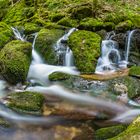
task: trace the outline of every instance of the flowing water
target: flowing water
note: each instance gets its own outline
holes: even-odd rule
[[[29,91],[38,92],[42,94],[47,98],[51,96],[54,100],[51,101],[51,105],[57,105],[61,102],[64,108],[68,104],[74,107],[74,112],[79,113],[85,114],[94,117],[99,117],[101,113],[107,116],[105,122],[112,123],[116,122],[119,123],[130,123],[134,118],[140,114],[140,109],[134,109],[126,104],[120,104],[118,100],[115,101],[110,98],[103,98],[91,96],[87,93],[90,92],[87,90],[81,93],[79,89],[75,91],[67,89],[63,86],[59,84],[54,83],[50,83],[48,77],[51,73],[58,72],[66,73],[72,75],[78,75],[80,74],[74,65],[73,60],[73,55],[72,50],[68,47],[66,43],[70,34],[77,30],[73,27],[70,31],[57,41],[55,48],[58,57],[60,57],[60,54],[63,54],[63,65],[59,66],[51,65],[46,64],[43,59],[36,50],[34,46],[35,46],[35,42],[37,38],[37,33],[33,34],[34,38],[32,46],[32,61],[28,73],[27,80],[32,83],[30,86],[25,89],[21,89],[22,92]],[[62,116],[61,115],[57,116],[57,115],[45,117],[46,116],[40,116],[26,115],[20,114],[8,108],[5,104],[6,100],[5,96],[1,96],[0,111],[0,116],[4,118],[9,121],[13,125],[12,130],[6,131],[0,129],[1,140],[16,140],[14,139],[22,140],[26,139],[27,140],[32,140],[30,139],[39,140],[46,140],[46,138],[50,140],[54,140],[54,133],[55,131],[53,126],[60,125],[66,125],[70,121],[71,124],[76,125],[75,121]],[[98,62],[96,69],[96,73],[100,73],[102,74],[108,71],[113,72],[122,68],[126,67],[125,61],[123,61],[119,51],[117,42],[110,40],[114,34],[114,31],[107,36],[106,40],[102,40],[101,51],[101,55]],[[9,86],[4,80],[0,80],[0,92],[4,94],[19,91],[16,87]],[[19,31],[14,28],[12,28],[16,38],[25,41],[25,36],[20,34]],[[128,101],[135,106],[140,106],[134,102]],[[67,111],[72,110],[68,106]],[[55,98],[56,100],[57,103],[55,103]],[[39,84],[38,86],[35,84]],[[9,135],[6,134],[9,133]]]
[[[26,41],[26,38],[24,34],[20,32],[19,31],[17,28],[11,27],[11,29],[12,29],[14,34],[16,38],[17,39],[22,41]]]
[[[74,66],[73,61],[73,54],[71,50],[68,46],[67,43],[66,43],[69,37],[73,32],[77,30],[76,28],[73,28],[71,29],[63,36],[58,40],[54,47],[58,58],[58,60],[63,61],[62,64],[64,66]]]

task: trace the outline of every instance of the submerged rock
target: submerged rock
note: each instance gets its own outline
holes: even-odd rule
[[[18,112],[31,114],[35,114],[40,115],[42,111],[44,100],[44,99],[43,95],[39,94],[40,93],[30,92],[18,92],[16,93],[12,93],[7,97],[8,101],[7,103],[8,107],[9,107],[14,110]]]
[[[27,75],[30,64],[31,52],[32,48],[30,43],[24,42],[17,40],[15,40],[9,43],[1,50],[0,55],[0,75],[1,75],[9,82],[13,84],[14,84],[21,82],[25,82]]]
[[[86,72],[84,73],[94,72],[96,66],[97,60],[100,54],[100,44],[101,38],[98,34],[88,31],[82,30],[78,30],[80,31],[73,32],[68,41],[69,46],[73,52],[74,56],[74,61],[76,66],[80,72]]]

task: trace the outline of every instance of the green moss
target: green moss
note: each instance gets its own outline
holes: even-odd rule
[[[8,0],[0,0],[0,20],[4,17],[8,10],[8,6],[9,8],[8,4],[9,4]]]
[[[134,14],[136,15],[131,16],[130,20],[131,20],[135,28],[140,28],[140,15],[138,14]]]
[[[1,50],[0,55],[0,74],[8,81],[13,84],[15,84],[19,82],[24,82],[26,79],[30,63],[31,51],[31,44],[26,42],[18,41],[20,40],[16,40],[9,43]]]
[[[58,21],[58,24],[61,25],[68,27],[76,27],[77,25],[77,20],[72,19],[68,17],[65,17]]]
[[[55,51],[54,53],[54,48],[53,46],[59,38],[63,35],[64,31],[63,30],[53,29],[43,29],[38,33],[38,37],[37,37],[35,46],[37,49],[47,62],[47,63],[52,64],[57,64],[57,57]]]
[[[90,18],[86,18],[82,20],[81,21],[79,27],[81,29],[93,31],[97,31],[102,29],[101,28],[103,27],[103,22],[97,19]]]
[[[133,66],[130,68],[129,75],[137,76],[140,76],[140,66]]]
[[[74,32],[70,37],[68,41],[69,46],[72,50],[74,55],[75,61],[74,59],[76,67],[82,72],[94,72],[96,66],[97,60],[100,54],[100,43],[101,39],[100,36],[95,33],[88,31],[83,30],[79,30],[79,31]]]
[[[12,34],[13,36],[11,28],[5,23],[4,22],[0,22],[0,49],[7,43],[11,40]]]
[[[65,80],[70,78],[70,75],[64,73],[56,72],[49,75],[49,80],[52,81]]]
[[[130,124],[130,125],[126,130],[115,137],[108,140],[129,140],[127,139],[132,140],[138,140],[140,137],[140,117],[137,118],[137,119],[132,122],[132,124]]]
[[[125,32],[128,30],[131,30],[133,26],[133,23],[129,20],[125,20],[127,21],[120,22],[117,26],[116,24],[115,30],[122,32],[122,31]]]
[[[79,20],[87,17],[91,17],[93,13],[92,8],[93,7],[89,4],[85,5],[78,5],[71,9],[70,8],[71,17],[75,19],[79,19]]]
[[[65,17],[65,14],[61,13],[53,13],[53,14],[49,16],[49,18],[52,22],[56,22],[60,20],[64,17]]]
[[[10,108],[15,110],[19,112],[34,114],[41,114],[44,101],[44,99],[43,95],[39,94],[40,93],[30,92],[19,92],[15,93],[11,93],[8,97],[9,100],[7,104]]]
[[[104,22],[106,23],[103,22],[99,19],[90,18],[86,18],[82,20],[81,21],[79,27],[81,29],[93,31],[98,31],[104,29],[108,31],[109,31],[113,30],[115,26],[114,23],[110,22]]]
[[[126,129],[126,126],[120,125],[116,125],[118,126],[114,126],[98,129],[100,130],[95,131],[95,140],[103,140],[111,138],[117,135],[122,132]]]
[[[34,8],[35,7],[27,7],[24,2],[24,0],[21,0],[21,1],[17,3],[17,4],[9,9],[5,17],[4,16],[4,21],[9,24],[16,25],[14,24],[19,25],[20,25],[20,26],[24,24],[27,20],[28,19],[29,21],[29,18],[33,16],[35,11]]]
[[[41,29],[41,27],[34,23],[25,23],[24,27],[25,31],[25,34],[31,34],[37,32]]]

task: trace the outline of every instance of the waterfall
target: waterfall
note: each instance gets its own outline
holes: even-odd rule
[[[73,54],[70,48],[68,46],[65,54],[65,66],[73,66],[74,65],[73,62]]]
[[[101,55],[99,59],[98,58],[97,66],[95,72],[96,73],[100,73],[100,74],[108,71],[111,72],[112,72],[116,71],[119,66],[120,63],[121,65],[121,57],[118,49],[118,45],[117,42],[116,42],[112,40],[103,40],[101,46]]]
[[[26,41],[26,38],[24,34],[20,33],[20,32],[17,28],[11,27],[11,29],[12,29],[14,34],[16,38],[17,39],[22,41]]]
[[[41,57],[37,52],[34,47],[35,47],[35,42],[38,34],[36,32],[34,35],[33,33],[34,39],[32,45],[32,60],[33,58],[32,63],[36,64],[40,64],[43,63],[43,59]]]
[[[63,60],[62,65],[65,66],[73,66],[73,53],[72,52],[66,43],[69,37],[73,32],[77,30],[76,28],[73,28],[69,30],[68,33],[67,33],[59,39],[54,47],[58,58],[58,60],[60,60],[62,56],[62,62]]]
[[[131,43],[133,35],[136,31],[140,31],[139,29],[134,29],[136,30],[129,31],[128,36],[128,38],[126,40],[126,44],[125,53],[126,51],[125,56],[125,61],[128,63],[129,62],[128,59],[130,51]]]
[[[73,27],[70,31],[61,38],[59,40],[57,43],[57,53],[61,52],[63,48],[66,49],[64,52],[65,52],[65,61],[64,59],[65,65],[61,66],[57,66],[45,64],[42,59],[36,51],[34,47],[35,46],[35,42],[37,37],[37,32],[36,34],[32,34],[35,36],[33,41],[32,48],[32,57],[33,59],[28,72],[27,80],[34,84],[35,83],[37,83],[46,86],[49,84],[49,80],[48,77],[51,73],[56,72],[60,72],[69,74],[74,75],[79,75],[79,73],[73,65],[73,56],[72,52],[69,47],[65,48],[63,47],[65,46],[61,43],[62,39],[63,41],[65,40],[66,41],[71,33],[76,29],[74,28]]]

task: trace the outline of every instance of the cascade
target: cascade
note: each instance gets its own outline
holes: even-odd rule
[[[119,63],[121,66],[121,57],[118,49],[118,45],[117,42],[116,42],[112,40],[103,40],[101,46],[101,55],[98,60],[97,65],[95,72],[95,73],[99,73],[102,74],[108,71],[110,72],[114,72],[115,71],[119,68]]]
[[[73,54],[70,48],[68,46],[65,54],[65,66],[73,66],[74,65],[73,62]]]
[[[12,29],[14,34],[16,38],[17,39],[22,41],[26,41],[26,38],[24,34],[20,33],[20,32],[17,28],[11,27],[11,29]]]
[[[125,53],[125,60],[128,64],[129,61],[128,59],[129,57],[130,49],[133,35],[136,31],[139,31],[140,33],[140,30],[138,29],[134,29],[136,30],[129,31],[128,36],[126,40],[126,44]]]
[[[59,61],[62,57],[62,60],[60,61],[64,61],[62,63],[63,66],[73,66],[73,53],[72,52],[66,43],[66,41],[67,41],[69,36],[75,31],[78,29],[74,28],[73,28],[69,30],[68,33],[67,33],[59,39],[54,47],[55,50]]]
[[[38,34],[36,32],[34,35],[33,33],[34,39],[32,45],[32,64],[35,63],[33,64],[37,64],[40,63],[38,64],[43,63],[43,59],[41,57],[37,52],[35,49],[35,42]]]
[[[60,40],[66,41],[71,33],[76,29],[74,28],[71,29],[71,30],[60,39],[59,38],[59,43],[57,42],[57,49],[58,53],[63,50],[61,49],[66,49],[65,58],[65,65],[61,66],[57,66],[46,64],[44,63],[42,58],[41,57],[36,51],[34,47],[35,46],[35,42],[37,37],[37,34],[34,34],[35,37],[34,38],[32,46],[32,57],[33,59],[28,72],[27,80],[34,84],[35,83],[42,84],[40,85],[45,85],[45,86],[49,84],[48,76],[52,73],[55,72],[60,72],[69,74],[74,75],[79,75],[79,73],[73,65],[72,59],[73,61],[73,56],[72,52],[69,47],[65,48],[64,47],[64,45],[59,45],[62,43],[60,43],[61,41]]]

